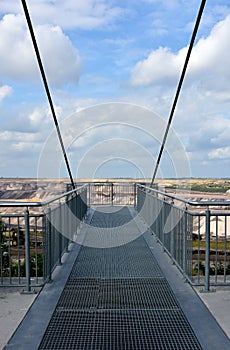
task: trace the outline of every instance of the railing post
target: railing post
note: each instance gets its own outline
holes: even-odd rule
[[[84,217],[86,217],[87,209],[88,211],[87,197],[87,190],[85,190],[84,193]]]
[[[162,225],[161,219],[161,215],[158,204],[157,198],[154,195],[153,198],[153,203],[154,201],[151,211],[152,213],[152,210],[155,210],[154,218],[155,216],[154,232],[157,237],[158,241],[160,241],[161,233],[161,223]]]
[[[169,212],[170,218],[170,227],[171,225],[170,230],[170,252],[173,259],[175,258],[175,243],[174,239],[175,241],[174,226],[174,209],[171,203],[170,206],[170,214]],[[173,210],[173,214],[172,212]]]
[[[165,205],[165,201],[163,199],[162,206],[162,210],[161,208],[162,213],[161,217],[162,223],[162,248],[164,252],[165,250],[165,224],[166,220],[165,209],[166,209]]]
[[[210,290],[210,211],[208,208],[206,211],[206,240],[205,259],[205,292],[209,292]]]
[[[42,222],[42,252],[43,270],[43,281],[45,281],[46,277],[47,268],[46,264],[47,260],[46,251],[47,239],[47,235],[46,218],[45,214],[43,211]]]
[[[114,189],[113,187],[114,185],[112,182],[111,184],[111,205],[113,205]]]
[[[69,252],[68,248],[70,239],[71,236],[72,238],[73,232],[72,222],[71,220],[73,213],[73,204],[72,206],[74,196],[76,194],[72,194],[68,202],[67,201],[65,205],[66,209],[66,224],[65,226],[63,231],[62,229],[62,236],[63,236],[65,252],[67,253]]]
[[[80,200],[81,214],[81,221],[82,221],[84,214],[83,200],[82,195],[82,191],[80,194]]]
[[[58,265],[61,266],[62,264],[62,260],[61,262],[62,256],[62,228],[63,230],[62,222],[63,218],[62,217],[62,205],[59,201],[58,212],[58,219],[59,221],[58,226],[58,230],[54,230],[58,233]],[[65,217],[65,222],[67,221]],[[65,230],[65,227],[64,228]]]
[[[138,214],[140,212],[140,208],[138,207],[140,207],[139,202],[140,204],[140,190],[137,184],[136,186],[136,207]]]
[[[91,185],[89,182],[88,187],[88,204],[90,208],[91,205]]]
[[[184,223],[183,228],[183,235],[182,252],[182,263],[183,271],[187,274],[186,268],[187,256],[187,208],[185,208],[183,220]]]
[[[74,215],[76,219],[75,218],[76,227],[74,228],[76,236],[78,233],[78,219],[79,221],[78,214],[78,193],[76,193],[74,200]]]
[[[25,226],[25,258],[26,276],[26,290],[23,290],[22,294],[27,294],[34,293],[34,291],[31,291],[31,278],[30,259],[30,231],[29,216],[29,212],[28,207],[24,214]]]
[[[52,282],[52,268],[51,253],[51,241],[52,243],[51,236],[51,208],[48,209],[47,218],[48,223],[47,237],[47,246],[48,244],[47,251],[47,272],[48,282]]]
[[[136,199],[137,193],[137,185],[138,184],[134,183],[134,208],[138,207],[137,206],[137,197]]]

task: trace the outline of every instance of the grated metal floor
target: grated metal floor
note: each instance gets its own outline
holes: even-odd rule
[[[83,246],[77,258],[40,345],[39,349],[86,349],[97,350],[150,349],[190,350],[202,349],[181,309],[168,283],[148,247],[142,236],[124,245],[111,248],[94,248]],[[107,227],[117,227],[122,234],[123,225],[128,223],[131,218],[128,208],[125,207],[113,213],[95,212],[90,230],[94,228],[100,235],[100,229]],[[139,230],[132,223],[130,227],[133,230]],[[124,227],[124,235],[128,228]]]

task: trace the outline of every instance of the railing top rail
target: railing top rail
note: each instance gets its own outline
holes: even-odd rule
[[[83,189],[88,186],[86,184],[82,186],[69,191],[62,194],[54,197],[50,199],[43,201],[39,202],[21,201],[0,201],[0,207],[40,207],[48,205],[60,199],[72,194],[72,193],[81,191]]]
[[[150,187],[139,184],[137,184],[139,188],[140,187],[149,190],[149,191],[157,193],[170,198],[173,199],[177,200],[189,205],[194,206],[207,206],[205,207],[214,206],[230,206],[230,200],[214,201],[197,201],[191,200],[177,196],[164,192],[160,190],[155,189]]]

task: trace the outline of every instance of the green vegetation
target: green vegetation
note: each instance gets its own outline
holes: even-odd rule
[[[210,243],[210,249],[215,250],[221,251],[226,250],[224,249],[230,250],[230,240],[226,241],[227,242],[221,241],[216,242],[216,240],[211,240]],[[198,245],[200,249],[205,249],[206,247],[206,242],[204,240],[200,240],[200,242],[197,241],[199,240],[194,240],[193,243],[193,249],[198,249]]]
[[[230,240],[225,241],[221,241],[211,240],[210,243],[210,255],[212,258],[210,264],[210,269],[209,271],[210,275],[230,275],[230,264],[229,260],[230,248]],[[204,259],[205,255],[206,244],[205,240],[198,241],[197,237],[194,237],[193,244],[193,253],[195,254],[194,259],[197,255],[199,250],[201,260]],[[205,261],[201,261],[195,264],[193,268],[193,276],[200,275],[205,275]],[[227,258],[226,267],[222,261],[225,260],[225,254],[227,254]],[[215,262],[216,258],[219,260]]]
[[[216,264],[217,265],[211,264],[210,265],[210,269],[209,271],[210,275],[224,275],[225,272],[227,274],[225,275],[230,275],[230,263],[228,263],[226,267],[226,272],[225,269],[224,265],[221,261]],[[197,263],[193,269],[193,276],[197,276],[198,274],[202,276],[206,275],[205,274],[205,264],[202,260],[199,264]]]
[[[3,266],[2,275],[4,277],[25,277],[26,275],[26,263],[24,258],[21,262],[21,260],[17,260],[9,259],[8,255],[6,254],[5,253],[5,258],[3,260],[2,268]],[[32,253],[30,259],[30,273],[31,277],[42,277],[43,275],[43,261],[42,254],[38,252],[37,257],[35,253]],[[37,274],[36,271],[36,265],[37,267]]]
[[[24,236],[24,232],[20,229],[16,229],[12,228],[10,232],[5,232],[7,231],[6,226],[0,216],[0,276],[5,277],[26,277],[26,265],[24,255],[18,260],[17,254],[14,253],[14,248],[18,243],[23,246],[25,242]],[[30,258],[30,269],[31,277],[43,277],[43,260],[42,253],[38,253],[32,252]],[[37,239],[40,238],[39,232],[37,235]],[[33,237],[33,233],[31,233],[31,237]]]
[[[213,182],[201,183],[195,183],[191,185],[191,190],[194,191],[204,192],[215,193],[226,193],[230,188],[230,181],[224,181],[221,183],[214,181]]]
[[[190,189],[193,191],[201,192],[206,193],[226,193],[229,189],[230,191],[230,179],[191,179],[187,181],[179,180],[174,180],[170,179],[172,180],[163,180],[166,181],[166,189],[178,189],[176,188],[185,189]]]

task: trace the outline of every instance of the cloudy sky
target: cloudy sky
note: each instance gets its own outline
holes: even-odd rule
[[[56,111],[74,177],[136,177],[143,176],[151,178],[183,64],[200,3],[198,0],[92,0],[76,1],[26,0],[29,10]],[[189,66],[158,175],[162,177],[230,177],[230,70],[229,65],[230,39],[230,5],[228,0],[209,0],[206,5]],[[62,177],[67,175],[54,130],[52,118],[45,94],[20,0],[0,0],[0,177]]]

